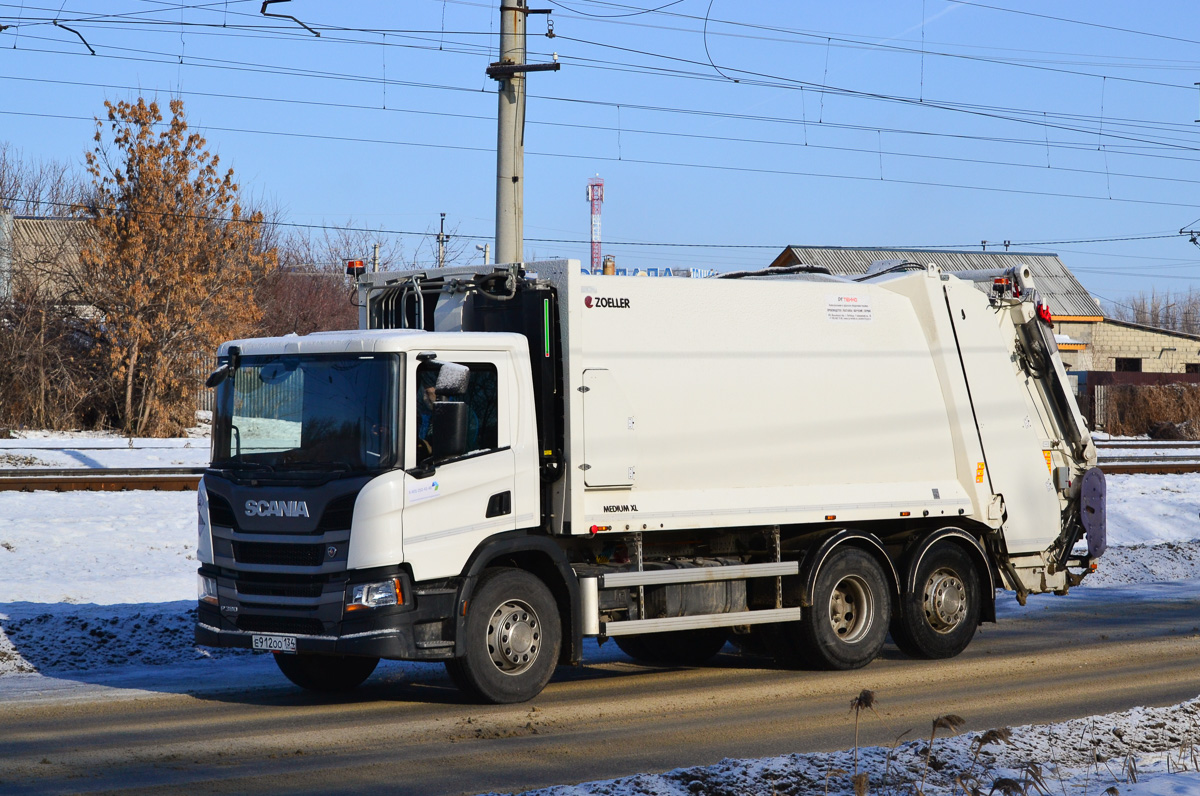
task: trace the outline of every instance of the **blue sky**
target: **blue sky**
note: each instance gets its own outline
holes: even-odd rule
[[[1008,239],[1016,250],[1057,252],[1094,294],[1114,301],[1141,290],[1188,290],[1200,275],[1200,250],[1175,232],[1200,225],[1200,33],[1193,31],[1194,6],[1178,1],[1151,3],[909,0],[829,3],[716,0],[534,0],[553,14],[528,18],[530,62],[560,60],[563,69],[529,76],[525,205],[526,257],[589,257],[586,180],[597,173],[607,181],[602,225],[606,251],[623,267],[694,266],[727,270],[765,265],[785,245],[993,247]],[[260,1],[168,2],[160,0],[16,0],[0,8],[0,137],[28,156],[81,163],[105,99],[183,96],[190,119],[250,193],[282,206],[287,221],[299,224],[356,224],[400,239],[415,252],[443,211],[470,251],[493,236],[496,86],[483,72],[496,55],[499,3],[431,0],[275,3],[270,12],[295,16],[322,36],[289,20],[259,16]]]

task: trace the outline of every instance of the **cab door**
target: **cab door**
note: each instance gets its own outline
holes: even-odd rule
[[[514,514],[515,460],[512,445],[512,362],[505,352],[438,351],[435,360],[409,358],[408,394],[405,398],[406,416],[416,421],[406,423],[406,462],[416,463],[404,475],[404,555],[418,581],[458,575],[476,546],[488,536],[518,527]],[[464,453],[451,457],[434,457],[432,440],[437,419],[433,404],[443,401],[466,403],[467,439]],[[469,377],[460,392],[456,385],[447,392],[438,392],[438,372],[444,362],[467,367]]]

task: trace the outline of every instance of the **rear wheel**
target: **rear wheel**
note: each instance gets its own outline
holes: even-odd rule
[[[701,665],[717,655],[725,645],[728,638],[727,630],[723,628],[713,628],[670,632],[631,636],[615,636],[614,640],[619,648],[636,661],[656,665],[681,666]]]
[[[468,605],[464,636],[465,654],[457,663],[448,664],[447,669],[455,683],[491,703],[511,703],[527,701],[540,693],[551,677],[557,664],[561,642],[561,625],[553,595],[538,578],[522,570],[506,568],[485,571]]]
[[[800,621],[774,626],[772,643],[777,659],[786,664],[838,670],[858,669],[870,663],[879,653],[887,634],[891,603],[887,579],[880,565],[867,553],[857,548],[843,547],[833,552],[818,572],[813,591],[813,606]]]
[[[377,666],[379,658],[355,656],[275,653],[274,658],[280,670],[291,682],[305,689],[323,692],[343,692],[352,690],[366,680]]]
[[[963,651],[972,639],[978,625],[981,607],[981,592],[979,575],[969,555],[955,543],[944,543],[934,547],[923,556],[913,577],[905,580],[915,584],[915,590],[902,596],[899,609],[891,628],[893,640],[902,651],[913,657],[936,659],[953,657]]]

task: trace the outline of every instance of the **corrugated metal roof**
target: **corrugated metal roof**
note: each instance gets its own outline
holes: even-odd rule
[[[79,251],[84,240],[94,235],[94,228],[84,219],[62,218],[38,218],[17,216],[13,222],[13,256],[15,265],[19,268],[24,265],[69,265],[78,261]]]
[[[772,267],[802,264],[822,266],[837,274],[847,275],[864,274],[872,262],[879,260],[898,259],[939,266],[947,271],[1011,268],[1019,264],[1029,265],[1038,290],[1049,305],[1054,316],[1081,317],[1101,317],[1102,312],[1098,303],[1084,288],[1055,254],[1003,251],[997,252],[940,250],[822,247],[790,246],[771,263]]]

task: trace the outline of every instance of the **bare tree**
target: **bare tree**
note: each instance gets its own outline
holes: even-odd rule
[[[1200,334],[1200,290],[1189,287],[1186,292],[1158,291],[1153,289],[1148,293],[1143,291],[1126,298],[1121,303],[1111,302],[1107,314],[1114,319],[1191,334]]]
[[[74,307],[62,297],[62,273],[77,259],[83,223],[53,218],[68,215],[85,192],[79,177],[63,162],[26,160],[11,144],[0,142],[0,205],[19,216],[35,216],[5,224],[5,238],[0,241],[8,266],[0,276],[0,375],[0,431],[21,427],[63,429],[77,427],[90,407],[91,372],[85,356]]]
[[[279,267],[257,286],[256,295],[262,314],[256,333],[273,335],[356,328],[358,323],[355,288],[345,272],[346,260],[362,260],[370,269],[375,245],[379,244],[379,266],[381,270],[399,270],[406,267],[403,248],[395,238],[357,228],[352,221],[342,226],[296,231],[282,237],[279,246]]]
[[[85,183],[70,165],[62,162],[45,160],[35,161],[24,158],[20,152],[7,142],[0,142],[0,207],[8,207],[14,214],[32,216],[67,216],[82,199],[86,190]]]

